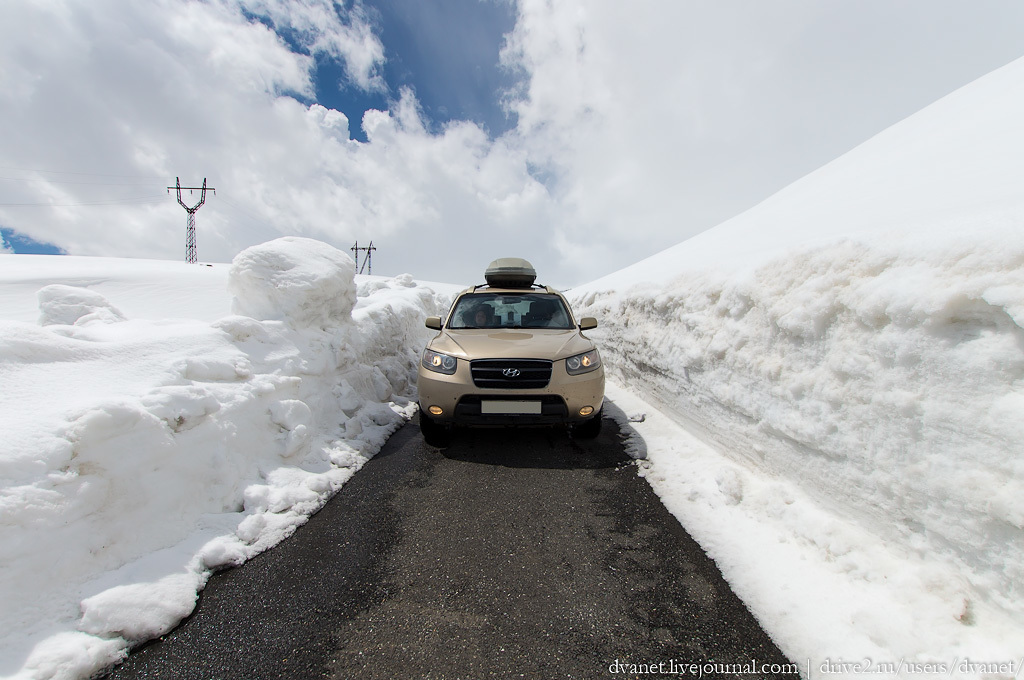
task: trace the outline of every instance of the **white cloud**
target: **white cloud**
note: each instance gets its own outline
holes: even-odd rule
[[[358,1],[344,10],[346,22],[339,15],[337,3],[327,0],[235,0],[232,5],[236,4],[247,11],[270,19],[276,27],[289,29],[297,34],[306,49],[314,53],[323,53],[344,61],[347,76],[353,84],[365,90],[384,90],[386,86],[379,72],[380,66],[384,60],[384,48],[379,39],[373,32],[366,11]]]
[[[404,91],[389,111],[369,112],[362,123],[370,135],[369,144],[350,140],[351,120],[320,105],[306,106],[287,94],[311,95],[311,57],[292,52],[265,24],[245,19],[238,3],[129,3],[100,0],[91,4],[6,5],[0,11],[4,43],[0,50],[3,65],[16,64],[1,117],[5,127],[25,134],[0,140],[0,164],[8,169],[0,187],[0,204],[51,204],[53,208],[0,205],[0,223],[78,254],[111,254],[176,259],[183,257],[185,212],[164,189],[179,176],[184,186],[197,186],[205,177],[216,190],[197,213],[199,259],[228,261],[243,247],[284,234],[312,235],[344,248],[357,239],[385,250],[392,273],[415,271],[438,277],[475,280],[480,263],[462,271],[444,263],[467,245],[477,250],[495,242],[496,258],[508,244],[527,254],[550,220],[539,218],[549,203],[544,188],[529,175],[525,154],[504,142],[493,142],[474,124],[455,124],[438,134],[428,133],[412,91]],[[275,25],[288,25],[325,49],[343,51],[355,81],[368,88],[377,87],[372,66],[380,62],[381,48],[373,36],[359,11],[348,16],[349,25],[326,16],[323,3],[246,3],[247,12],[264,12]],[[193,205],[199,195],[184,196]]]
[[[650,254],[728,218],[961,84],[1020,55],[1015,25],[1024,21],[1024,7],[1008,0],[968,8],[957,3],[828,1],[643,3],[519,0],[517,25],[504,50],[504,62],[521,74],[523,87],[507,99],[519,126],[496,140],[468,121],[438,130],[425,122],[412,90],[401,91],[387,111],[368,112],[361,122],[309,101],[315,56],[343,59],[349,87],[381,92],[385,49],[360,2],[342,5],[324,0],[219,0],[211,2],[97,0],[87,3],[52,0],[45,3],[15,2],[0,5],[0,124],[20,134],[0,136],[0,224],[75,253],[183,259],[185,213],[164,188],[177,177],[190,186],[207,179],[217,191],[197,214],[199,258],[226,261],[246,246],[284,234],[318,237],[342,248],[374,239],[376,271],[472,284],[491,258],[515,255],[532,259],[546,282],[558,285],[587,281]],[[287,34],[303,48],[296,53],[268,25]],[[354,124],[368,132],[366,144],[350,139]]]
[[[532,161],[545,164],[554,179],[548,183],[562,216],[556,227],[579,280],[625,265],[727,219],[963,84],[1024,54],[1014,35],[1024,23],[1024,6],[1000,1],[979,7],[919,0],[907,3],[788,0],[763,4],[742,1],[649,3],[520,0],[518,23],[503,55],[508,63],[523,66],[530,80],[511,102]],[[582,233],[601,246],[589,252],[570,248]]]
[[[274,102],[280,92],[311,92],[308,57],[292,53],[275,34],[260,23],[247,21],[233,8],[217,4],[168,2],[139,4],[99,0],[91,3],[7,3],[2,10],[1,64],[18,64],[12,96],[4,102],[2,117],[5,128],[23,131],[19,136],[5,135],[0,149],[11,180],[3,181],[4,203],[54,203],[60,206],[52,211],[20,206],[3,211],[4,224],[77,253],[170,256],[168,228],[178,233],[184,218],[174,200],[162,189],[179,175],[187,185],[251,161],[250,148],[274,145],[273,137],[293,134],[276,126]],[[145,197],[155,202],[104,207],[92,203],[124,203]]]

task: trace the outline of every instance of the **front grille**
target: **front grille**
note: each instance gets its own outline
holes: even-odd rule
[[[503,389],[541,389],[546,387],[550,381],[552,370],[552,362],[545,360],[513,359],[487,359],[470,361],[471,372],[475,386],[480,388]]]

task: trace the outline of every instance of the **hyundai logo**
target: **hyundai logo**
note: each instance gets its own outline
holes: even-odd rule
[[[521,373],[520,369],[512,368],[504,368],[502,374],[507,378],[513,378],[518,377]]]

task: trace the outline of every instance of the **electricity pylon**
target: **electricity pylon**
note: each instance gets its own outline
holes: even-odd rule
[[[204,177],[202,187],[181,187],[180,182],[180,178],[176,178],[176,183],[175,187],[167,187],[169,193],[170,189],[175,188],[177,192],[177,199],[179,203],[188,213],[187,221],[186,242],[186,261],[193,264],[197,262],[196,251],[195,214],[201,206],[206,202],[207,181]],[[182,189],[186,189],[191,193],[195,190],[201,190],[201,197],[198,203],[194,206],[190,207],[183,202],[181,194]],[[211,187],[210,189],[215,195],[215,189]]]
[[[367,268],[367,274],[372,274],[372,252],[376,250],[371,240],[369,246],[363,247],[358,247],[358,241],[356,241],[354,245],[350,250],[354,251],[355,257],[356,273],[361,274],[363,273],[363,268]],[[359,255],[360,251],[365,251],[366,255],[361,268],[359,264]]]

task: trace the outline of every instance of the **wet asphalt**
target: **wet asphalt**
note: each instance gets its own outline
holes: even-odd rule
[[[713,677],[732,678],[795,678],[776,668],[789,663],[728,586],[714,564],[665,509],[623,449],[617,427],[610,419],[598,439],[578,442],[561,430],[487,430],[459,432],[447,449],[426,447],[414,422],[405,426],[294,536],[242,566],[215,575],[202,594],[196,611],[173,632],[136,650],[107,677],[223,680],[334,678],[340,679],[623,678]]]

